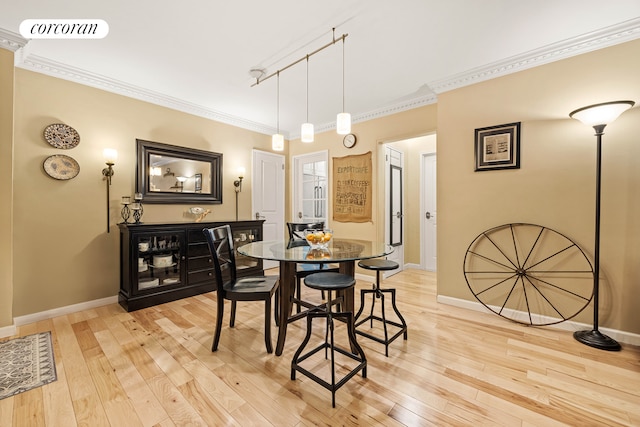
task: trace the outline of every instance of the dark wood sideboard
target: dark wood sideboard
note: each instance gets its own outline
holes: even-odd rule
[[[157,223],[119,224],[120,234],[120,287],[118,301],[128,312],[215,290],[217,286],[213,269],[213,262],[202,229],[230,224],[236,247],[254,241],[261,241],[263,220],[235,221],[188,223]],[[245,257],[236,253],[238,276],[264,275],[262,260]]]

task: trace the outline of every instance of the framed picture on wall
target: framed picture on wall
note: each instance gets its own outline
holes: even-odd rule
[[[475,171],[479,171],[505,169],[520,169],[520,122],[475,129]]]
[[[201,173],[197,173],[196,175],[195,173],[195,191],[197,192],[201,192],[202,190],[202,175]]]

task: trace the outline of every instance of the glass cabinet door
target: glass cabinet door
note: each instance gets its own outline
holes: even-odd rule
[[[259,236],[259,230],[249,227],[245,228],[241,228],[233,230],[232,233],[234,241],[234,247],[237,248],[257,240]],[[235,258],[236,256],[236,265],[238,273],[242,275],[242,270],[259,267],[259,259],[252,258],[239,254],[236,249]]]
[[[172,232],[146,233],[133,239],[134,251],[137,251],[137,288],[133,286],[133,293],[143,292],[149,290],[156,290],[160,287],[175,287],[180,286],[184,283],[183,275],[183,251],[185,239],[183,231]]]

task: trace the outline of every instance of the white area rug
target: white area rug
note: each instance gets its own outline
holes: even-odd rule
[[[55,365],[51,340],[51,332],[45,332],[7,340],[9,341],[0,342],[0,400],[52,382],[57,380]]]

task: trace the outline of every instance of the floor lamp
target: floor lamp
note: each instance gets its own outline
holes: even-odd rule
[[[593,310],[594,314],[593,329],[576,331],[573,335],[576,340],[586,345],[607,351],[617,351],[622,348],[617,341],[601,333],[598,329],[599,291],[599,263],[600,241],[600,214],[601,174],[601,144],[603,132],[606,125],[612,122],[621,114],[634,105],[634,101],[614,101],[587,106],[573,111],[569,116],[593,127],[597,138],[596,183],[595,235],[594,262],[594,281],[593,296],[594,306]]]

